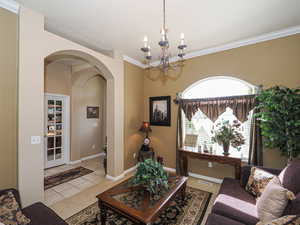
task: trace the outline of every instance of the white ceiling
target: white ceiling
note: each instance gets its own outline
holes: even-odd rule
[[[66,0],[16,0],[21,4],[40,12],[45,15],[46,26],[47,30],[96,50],[108,53],[113,50],[117,50],[130,57],[139,60],[143,60],[143,55],[139,48],[143,46],[143,38],[146,34],[150,40],[154,59],[158,57],[159,51],[158,43],[160,36],[159,32],[162,22],[162,0]],[[291,27],[300,25],[300,0],[187,0],[166,0],[167,24],[172,53],[177,55],[177,47],[179,41],[180,33],[184,31],[188,47],[188,53],[240,40]]]

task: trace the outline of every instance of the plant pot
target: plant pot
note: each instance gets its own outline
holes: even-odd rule
[[[227,156],[230,155],[229,151],[230,143],[225,143],[224,141],[223,146],[223,155]]]

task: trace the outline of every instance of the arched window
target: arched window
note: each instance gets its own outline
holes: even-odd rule
[[[244,81],[230,77],[220,77],[214,77],[198,81],[185,90],[182,94],[182,98],[186,99],[218,97],[233,96],[255,94],[257,90],[256,87]],[[206,149],[208,150],[213,149],[212,151],[223,152],[223,147],[211,141],[212,133],[211,132],[215,125],[224,120],[230,121],[230,123],[237,119],[233,113],[232,109],[227,108],[225,112],[219,116],[219,118],[214,122],[211,120],[203,113],[199,110],[193,117],[191,121],[187,119],[184,120],[184,132],[187,137],[192,138],[197,146],[201,146],[201,150]],[[230,154],[239,157],[247,161],[249,148],[250,130],[252,112],[250,112],[249,116],[247,121],[243,122],[240,130],[245,138],[246,142],[242,147],[240,152],[235,149],[231,147]]]

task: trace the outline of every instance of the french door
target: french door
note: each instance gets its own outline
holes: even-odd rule
[[[66,161],[66,140],[65,142],[66,136],[66,104],[65,97],[63,96],[47,94],[45,97],[45,152],[44,157],[45,155],[45,168],[55,167],[64,164]]]

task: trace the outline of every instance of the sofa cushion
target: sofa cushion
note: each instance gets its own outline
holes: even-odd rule
[[[267,222],[260,222],[256,225],[299,225],[300,223],[300,216],[298,215],[286,215],[288,216],[284,216],[274,220]]]
[[[291,191],[295,194],[298,194],[300,191],[300,175],[299,177],[300,170],[300,160],[294,160],[280,173],[279,177],[282,184],[285,188]]]
[[[46,206],[42,203],[38,202],[39,203],[36,203],[23,209],[24,214],[31,220],[30,224],[27,225],[67,225],[67,223],[62,219],[52,210]]]
[[[296,198],[294,200],[290,201],[289,202],[285,210],[283,215],[293,215],[300,214],[300,191],[296,196]]]
[[[225,178],[221,186],[219,194],[215,201],[212,211],[213,213],[221,215],[227,217],[245,224],[251,225],[255,225],[259,221],[258,219],[256,205],[256,199],[252,195],[245,191],[245,189],[241,187],[239,180],[237,180],[230,178]]]
[[[0,222],[11,225],[25,225],[29,223],[30,221],[22,212],[20,208],[19,204],[11,191],[7,191],[9,192],[3,193],[0,197]]]
[[[290,199],[295,199],[295,198],[294,194],[283,187],[280,182],[279,178],[276,175],[269,183],[265,189],[261,197],[258,199],[257,204],[257,210],[260,221],[265,222],[274,220],[281,217]]]
[[[274,176],[274,174],[268,172],[262,169],[256,167],[252,167],[251,169],[251,173],[249,177],[248,182],[245,189],[250,193],[257,197],[260,197],[263,192],[265,188],[269,182]]]
[[[246,225],[244,224],[239,222],[223,216],[215,214],[214,215],[213,213],[209,215],[206,222],[206,225]]]

